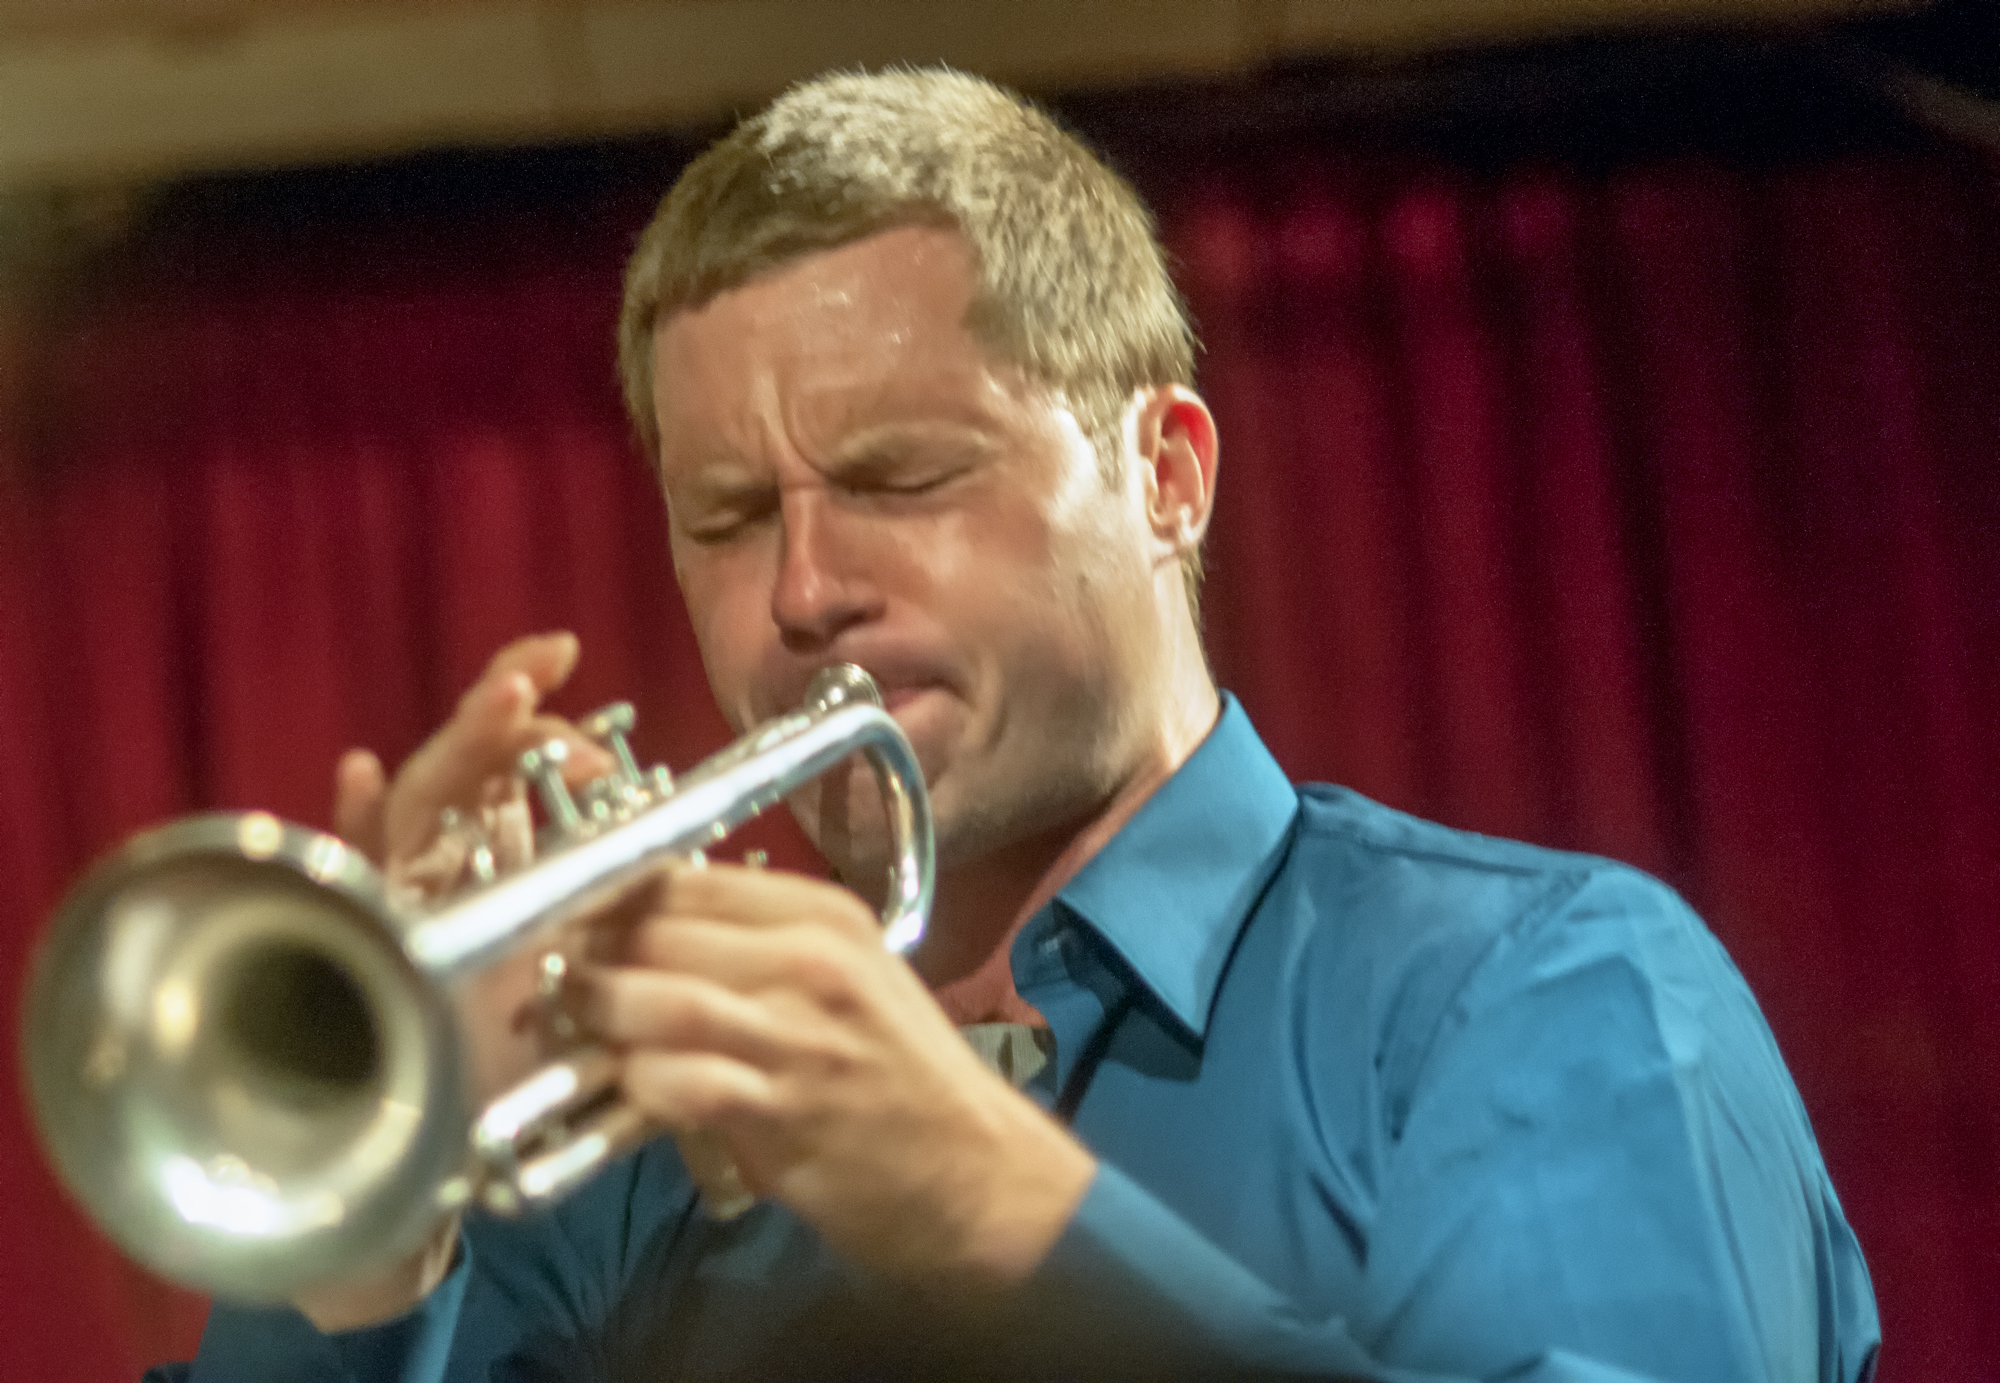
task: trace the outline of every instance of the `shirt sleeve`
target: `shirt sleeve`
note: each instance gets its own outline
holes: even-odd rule
[[[190,1377],[191,1383],[355,1383],[359,1380],[381,1380],[385,1383],[444,1383],[446,1360],[473,1268],[462,1238],[457,1262],[442,1283],[412,1310],[393,1320],[353,1331],[322,1335],[303,1314],[290,1307],[250,1307],[218,1302],[212,1309]]]
[[[1385,1166],[1368,1266],[1370,1340],[1385,1355],[1427,1365],[1498,1364],[1556,1346],[1669,1379],[1754,1383],[1807,1378],[1853,1383],[1870,1373],[1879,1333],[1865,1267],[1830,1184],[1799,1097],[1752,995],[1717,941],[1673,892],[1639,872],[1609,865],[1568,883],[1499,933],[1440,1021],[1400,1103],[1408,1111]]]
[[[1070,1225],[1010,1313],[1009,1330],[1017,1341],[1031,1340],[1036,1362],[1064,1376],[1118,1378],[1183,1377],[1272,1380],[1365,1380],[1369,1383],[1474,1383],[1469,1375],[1397,1367],[1374,1356],[1356,1339],[1346,1320],[1312,1320],[1117,1169],[1103,1164]],[[1550,1351],[1520,1367],[1493,1374],[1485,1383],[1662,1383],[1640,1374],[1562,1351]]]
[[[1387,1147],[1368,1245],[1364,1299],[1348,1319],[1312,1320],[1117,1170],[1105,1166],[1031,1288],[1035,1310],[1064,1350],[1094,1350],[1109,1363],[1152,1355],[1208,1374],[1527,1383],[1767,1383],[1803,1379],[1866,1383],[1880,1336],[1864,1267],[1825,1174],[1798,1098],[1753,1000],[1719,946],[1672,892],[1639,874],[1612,868],[1554,891],[1548,907],[1517,919],[1490,945],[1423,1044],[1408,1090],[1383,1095],[1405,1112]]]
[[[552,1211],[519,1222],[470,1218],[452,1271],[427,1298],[401,1317],[362,1329],[323,1335],[296,1309],[245,1307],[219,1302],[212,1308],[189,1383],[486,1383],[496,1375],[589,1371],[587,1360],[628,1282],[638,1252],[655,1232],[692,1207],[693,1193],[671,1144],[662,1140],[607,1171]]]

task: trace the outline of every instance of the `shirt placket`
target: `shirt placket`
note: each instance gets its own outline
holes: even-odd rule
[[[1047,1020],[1054,1039],[1051,1060],[1022,1088],[1045,1108],[1068,1117],[1082,1093],[1072,1083],[1089,1081],[1091,1071],[1081,1068],[1101,1047],[1109,1026],[1122,1014],[1128,1000],[1123,987],[1100,962],[1083,931],[1082,920],[1059,899],[1040,910],[1019,933],[1009,955],[1017,992]]]

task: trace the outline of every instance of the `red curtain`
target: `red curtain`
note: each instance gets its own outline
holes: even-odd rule
[[[1972,1383],[2000,1356],[2000,811],[2000,415],[2000,201],[1986,166],[1941,152],[1745,163],[1657,159],[1599,172],[1521,167],[1493,174],[1426,159],[1268,158],[1157,197],[1208,347],[1204,377],[1226,444],[1206,615],[1215,662],[1295,776],[1329,778],[1455,824],[1633,859],[1686,891],[1733,950],[1777,1029],[1874,1272],[1887,1332],[1883,1378]],[[80,296],[0,334],[0,862],[0,982],[17,989],[33,934],[90,856],[141,825],[201,806],[257,806],[324,823],[330,764],[348,743],[406,754],[500,641],[531,628],[573,627],[587,650],[570,710],[625,695],[639,702],[645,754],[683,764],[722,742],[665,558],[658,505],[618,414],[609,346],[619,264],[645,201],[607,194],[525,206],[502,223],[427,215],[154,234]],[[193,1346],[203,1307],[130,1269],[63,1204],[11,1099],[0,1114],[7,1224],[0,1330],[21,1377],[109,1379]]]

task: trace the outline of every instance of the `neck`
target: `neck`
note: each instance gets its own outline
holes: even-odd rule
[[[939,875],[928,937],[913,961],[954,1022],[1013,1021],[1040,1023],[1040,1016],[1016,993],[1009,958],[1010,945],[1021,928],[1111,840],[1144,803],[1186,760],[1215,725],[1220,700],[1204,669],[1170,697],[1142,754],[1102,804],[1082,821],[1019,841]]]

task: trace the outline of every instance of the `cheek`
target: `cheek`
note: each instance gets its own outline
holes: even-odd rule
[[[1047,696],[1060,704],[1054,713],[1092,724],[1104,705],[1124,701],[1148,659],[1153,584],[1137,544],[1117,515],[1100,512],[1094,520],[1048,534],[1045,589],[1026,616],[1035,644],[1023,650],[1025,657],[1042,667]]]
[[[1053,590],[1048,533],[1036,516],[1001,502],[973,506],[898,537],[895,563],[901,573],[901,594],[928,612],[955,637],[974,647],[1005,635],[1009,626],[1032,621],[1036,610],[1046,611]]]
[[[1145,574],[1127,522],[1107,496],[1094,502],[1040,517],[1034,526],[1023,525],[1015,551],[1024,576],[1024,586],[1031,588],[1045,619],[1072,639],[1094,640],[1129,623],[1135,612],[1131,601]]]
[[[1099,526],[1077,527],[1052,523],[1048,514],[1025,504],[1010,511],[998,506],[966,519],[955,541],[934,544],[925,566],[937,585],[932,609],[995,682],[1006,687],[1005,699],[1020,706],[1041,706],[1045,715],[1098,695],[1109,672],[1104,654],[1124,617],[1111,597],[1117,588],[1116,563],[1106,555],[1113,536]]]
[[[739,556],[700,552],[687,556],[676,553],[675,572],[706,672],[719,704],[732,720],[738,717],[750,677],[757,666],[770,628],[768,588],[759,582],[754,566]]]

